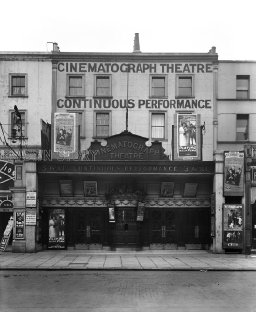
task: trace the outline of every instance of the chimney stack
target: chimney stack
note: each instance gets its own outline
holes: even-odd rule
[[[140,49],[139,34],[140,33],[135,33],[134,41],[133,52],[134,53],[141,53]]]

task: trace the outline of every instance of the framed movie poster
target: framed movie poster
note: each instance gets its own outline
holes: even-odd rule
[[[59,153],[63,156],[69,156],[70,153],[74,153],[75,151],[76,131],[76,124],[75,113],[55,113],[54,116],[54,152],[58,152]]]
[[[243,205],[241,204],[224,204],[223,207],[223,248],[226,249],[230,248],[237,249],[242,249],[243,247]]]
[[[95,181],[84,181],[84,195],[87,197],[92,197],[97,195],[97,182]]]
[[[164,197],[172,197],[174,192],[174,182],[162,182],[161,185],[161,196]]]
[[[174,160],[201,160],[201,136],[200,119],[200,115],[194,114],[177,114],[175,120],[174,146]]]
[[[48,248],[51,249],[64,249],[66,248],[65,227],[65,210],[63,209],[50,209],[49,211],[48,230],[49,228],[48,243]]]
[[[244,153],[243,151],[241,152],[224,152],[224,196],[243,196],[244,192]]]
[[[15,239],[25,239],[25,213],[24,211],[22,212],[15,212]]]

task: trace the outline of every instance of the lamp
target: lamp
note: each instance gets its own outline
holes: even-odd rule
[[[201,125],[201,131],[204,136],[206,132],[206,126],[204,121],[203,125]]]
[[[17,132],[20,132],[19,141],[20,139],[20,159],[23,160],[22,151],[22,125],[22,119],[21,114],[16,105],[14,105],[14,108],[15,114],[17,118],[16,123],[12,129],[12,135],[14,139],[12,142],[16,142],[15,138],[17,137]],[[19,121],[21,123],[18,123],[18,119]]]

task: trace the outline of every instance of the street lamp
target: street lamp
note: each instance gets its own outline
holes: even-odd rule
[[[22,135],[23,137],[22,130],[23,126],[22,124],[22,120],[21,113],[19,111],[17,106],[15,105],[14,104],[14,109],[16,117],[17,117],[16,124],[12,130],[12,134],[15,135],[14,137],[16,137],[17,131],[17,129],[19,126],[20,134],[19,138],[20,142],[20,160],[23,160],[22,151]],[[19,125],[17,121],[19,120]]]

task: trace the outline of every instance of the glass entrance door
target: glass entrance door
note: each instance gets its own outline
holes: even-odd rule
[[[116,209],[116,226],[114,234],[114,242],[116,246],[134,246],[137,244],[138,234],[137,226],[136,221],[137,211],[136,213],[136,208],[132,207],[119,207],[117,208]]]
[[[94,208],[92,209],[84,209],[80,208],[82,209],[77,209],[73,211],[73,226],[74,240],[74,244],[84,245],[89,244],[102,244],[103,238],[103,219],[104,217],[103,212]]]

